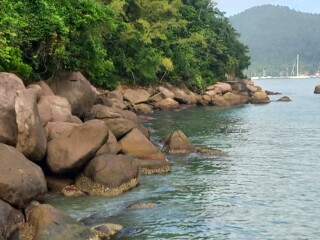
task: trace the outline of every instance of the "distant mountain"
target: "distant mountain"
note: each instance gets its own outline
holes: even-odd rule
[[[313,74],[317,72],[320,66],[320,15],[298,12],[287,7],[268,5],[263,6],[254,7],[234,16],[230,17],[230,21],[233,26],[241,36],[240,38],[242,42],[249,46],[252,65],[249,69],[248,75],[254,76],[256,74],[261,76],[264,68],[267,75],[276,76],[283,75],[287,75],[287,72],[291,73],[297,54],[300,54],[300,73]]]

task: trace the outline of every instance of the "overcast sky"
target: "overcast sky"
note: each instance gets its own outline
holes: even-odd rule
[[[293,9],[304,12],[315,13],[320,13],[320,0],[214,0],[217,4],[218,7],[221,11],[226,12],[226,16],[230,16],[241,12],[245,10],[254,6],[258,6],[266,4],[271,4],[276,5],[287,6]]]

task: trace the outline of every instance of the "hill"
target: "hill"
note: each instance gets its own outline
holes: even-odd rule
[[[318,71],[320,60],[320,49],[319,45],[320,41],[320,15],[298,12],[287,7],[268,5],[262,5],[264,6],[254,7],[234,16],[229,19],[231,23],[236,30],[241,35],[240,40],[249,47],[252,64],[248,71],[248,76],[261,75],[265,68],[265,74],[274,76],[285,75],[292,72],[293,67],[297,54],[300,54],[300,73],[313,74]]]

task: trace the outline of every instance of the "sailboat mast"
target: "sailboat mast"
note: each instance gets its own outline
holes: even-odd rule
[[[299,76],[299,54],[297,54],[297,66],[296,70],[297,70],[296,76]]]

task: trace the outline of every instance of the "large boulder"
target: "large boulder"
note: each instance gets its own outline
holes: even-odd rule
[[[20,151],[29,159],[33,161],[38,161],[42,160],[46,152],[47,142],[44,129],[43,128],[39,114],[37,104],[37,92],[33,89],[28,89],[24,90],[18,90],[15,102],[16,121],[18,126],[18,135],[16,148]]]
[[[223,95],[223,97],[226,101],[227,103],[228,101],[228,105],[237,105],[242,104],[242,100],[241,96],[232,92],[227,92],[227,93]]]
[[[38,104],[38,110],[42,124],[43,124],[44,127],[48,122],[72,122],[72,120],[71,107],[69,103],[65,98],[58,96],[42,96],[39,101]]]
[[[173,99],[171,98],[166,98],[166,99],[159,101],[161,102],[156,102],[154,105],[155,108],[163,110],[174,109],[180,108],[179,107],[179,103]]]
[[[76,186],[82,191],[87,193],[91,195],[99,195],[110,196],[117,195],[134,187],[138,184],[138,178],[139,170],[137,165],[133,164],[134,160],[132,157],[124,155],[103,154],[91,160],[89,164],[86,167],[82,176],[78,177],[76,181]]]
[[[17,141],[18,129],[16,121],[15,106],[16,91],[26,89],[21,79],[19,79],[16,75],[4,72],[0,72],[0,142],[10,145],[15,146]]]
[[[223,94],[227,93],[228,92],[232,92],[232,88],[230,84],[222,82],[219,82],[215,84],[208,87],[207,86],[207,91],[209,91],[214,90]]]
[[[250,99],[250,102],[254,104],[262,104],[269,103],[270,101],[270,100],[267,94],[265,93],[267,92],[262,91],[258,91],[257,93],[256,91]]]
[[[147,102],[150,96],[150,93],[147,91],[143,89],[135,89],[137,90],[131,89],[127,89],[124,93],[123,95],[124,99],[128,101],[133,105],[140,103]]]
[[[50,141],[57,138],[66,137],[70,136],[75,127],[82,125],[80,124],[65,122],[49,122],[45,127],[46,136],[48,141]]]
[[[50,87],[43,81],[38,81],[40,82],[35,83],[40,86],[42,90],[41,93],[42,96],[54,96],[54,94]]]
[[[63,239],[68,240],[75,240],[98,239],[93,237],[97,236],[92,232],[90,228],[72,218],[61,211],[48,204],[38,204],[40,205],[33,204],[36,206],[28,207],[31,209],[27,211],[27,217],[28,221],[24,229],[21,231],[19,239],[48,240],[59,240]]]
[[[106,143],[98,150],[95,156],[97,156],[102,155],[107,153],[112,154],[118,154],[121,150],[121,146],[117,141],[117,140],[115,136],[111,130],[109,130],[108,139]]]
[[[156,89],[163,94],[165,98],[172,98],[172,100],[175,96],[173,92],[168,89],[164,87],[161,86]]]
[[[170,84],[166,84],[166,85],[174,95],[174,100],[181,104],[191,104],[192,102],[191,96],[186,93],[183,89],[176,87]]]
[[[88,111],[90,110],[94,103],[95,99],[95,94],[88,80],[79,72],[60,72],[55,75],[52,82],[50,84],[51,89],[55,94],[63,97],[67,99],[71,106],[73,116],[74,115],[81,117]]]
[[[151,159],[164,160],[165,158],[163,154],[159,152],[158,148],[151,142],[148,139],[139,129],[135,128],[122,138],[119,142],[122,148],[122,153],[133,156],[133,157],[143,159]]]
[[[134,128],[138,127],[138,125],[134,122],[130,120],[123,118],[117,118],[115,119],[105,119],[104,121],[108,127],[112,132],[117,139],[120,139]]]
[[[140,104],[134,105],[134,110],[139,113],[152,113],[153,111],[153,107],[151,105],[142,103]]]
[[[173,132],[166,140],[163,147],[163,151],[168,153],[175,154],[180,154],[191,153],[196,151],[196,149],[184,133],[180,130]]]
[[[3,239],[11,239],[12,235],[20,228],[22,227],[25,221],[22,212],[14,208],[7,203],[3,201],[0,198],[0,240],[2,235]]]
[[[32,162],[25,158],[25,156],[16,149],[10,146],[0,143],[0,160],[1,164],[0,173],[0,198],[14,206],[19,208],[23,208],[27,206],[30,201],[35,200],[41,200],[46,193],[47,189],[45,178],[43,172],[40,167]]]
[[[65,173],[70,171],[74,171],[80,168],[87,163],[90,159],[94,157],[99,148],[105,143],[108,137],[108,133],[109,129],[103,121],[99,120],[92,120],[80,125],[75,127],[68,136],[61,136],[60,138],[56,138],[48,142],[47,155],[47,161],[48,165],[52,172],[57,173]]]
[[[315,88],[314,93],[316,94],[320,94],[320,85],[317,85]]]
[[[212,104],[216,106],[229,106],[230,104],[223,96],[219,95],[216,95],[212,97]]]

